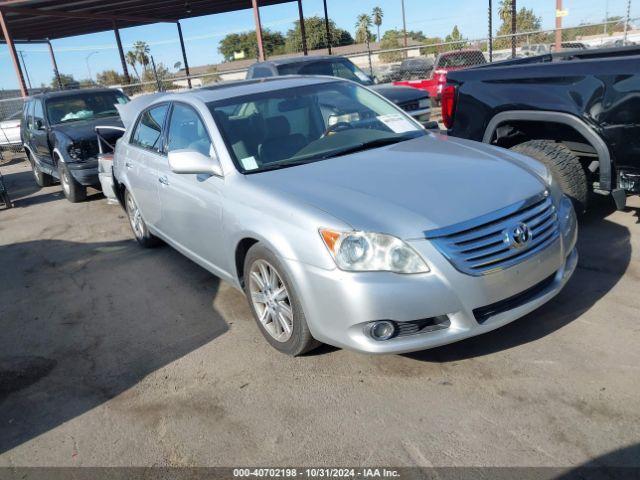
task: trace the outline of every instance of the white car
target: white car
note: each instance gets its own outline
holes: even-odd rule
[[[21,145],[20,129],[22,112],[18,111],[6,119],[0,122],[0,147]]]

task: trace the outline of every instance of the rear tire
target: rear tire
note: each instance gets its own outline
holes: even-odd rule
[[[589,192],[587,177],[578,157],[567,147],[563,144],[548,140],[533,140],[512,147],[511,150],[529,156],[542,162],[547,166],[561,187],[563,192],[572,200],[576,212],[580,214],[585,212],[588,204]]]
[[[125,208],[129,222],[137,242],[144,248],[152,248],[157,246],[160,244],[160,240],[150,232],[145,222],[135,201],[128,191],[125,191],[124,198],[124,202]]]
[[[58,166],[59,176],[65,197],[72,203],[77,203],[86,200],[87,194],[86,187],[81,185],[74,179],[65,163],[58,159]]]
[[[317,348],[321,343],[314,339],[310,333],[302,307],[293,284],[276,255],[268,249],[260,244],[255,244],[249,250],[245,259],[244,276],[244,290],[255,320],[265,339],[277,350],[291,356],[298,356]],[[254,301],[255,295],[264,295],[265,288],[261,287],[260,279],[256,280],[256,272],[259,279],[261,268],[268,272],[274,280],[266,290],[273,294],[270,304],[273,313],[271,317],[265,313],[268,309],[267,301]],[[282,322],[286,322],[291,331],[287,333]],[[276,291],[283,291],[279,296]]]
[[[50,186],[55,182],[52,176],[41,171],[32,157],[30,153],[27,153],[27,157],[31,165],[32,170],[36,184],[40,187],[46,187]]]

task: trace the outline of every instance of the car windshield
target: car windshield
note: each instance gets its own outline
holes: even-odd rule
[[[104,117],[118,115],[115,104],[124,104],[128,102],[128,98],[120,92],[115,90],[111,92],[93,92],[77,93],[66,96],[55,97],[47,100],[46,105],[47,114],[49,121],[52,125],[82,120],[89,120]]]
[[[370,91],[353,83],[337,81],[259,93],[208,104],[238,170],[244,173],[251,173],[293,166],[400,142],[427,134],[423,129],[399,109]]]
[[[322,75],[333,76],[354,81],[363,85],[372,85],[373,83],[370,77],[349,60],[342,58],[334,59],[323,59],[315,61],[308,61],[285,64],[277,67],[280,75]]]

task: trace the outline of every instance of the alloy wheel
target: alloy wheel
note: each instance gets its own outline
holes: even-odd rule
[[[129,219],[131,225],[135,235],[138,239],[142,239],[144,236],[144,230],[143,221],[139,209],[131,196],[127,194],[127,211]]]
[[[64,193],[68,196],[70,195],[71,187],[69,175],[68,171],[64,168],[62,168],[60,174],[60,178],[62,186]]]
[[[270,264],[264,260],[256,260],[251,267],[250,271],[249,286],[251,301],[260,322],[266,331],[276,340],[283,343],[289,340],[293,332],[293,312],[288,291],[282,279],[276,269]]]

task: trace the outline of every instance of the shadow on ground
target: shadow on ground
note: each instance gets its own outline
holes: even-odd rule
[[[133,241],[94,243],[78,243],[54,240],[42,240],[15,244],[0,247],[0,314],[2,333],[0,337],[0,454],[88,411],[133,386],[149,374],[220,336],[229,328],[213,307],[219,280],[172,249],[141,250]]]
[[[578,266],[572,278],[558,296],[537,310],[518,320],[492,332],[449,345],[429,350],[407,354],[408,358],[430,362],[448,362],[486,355],[533,341],[548,335],[573,321],[589,309],[615,286],[629,266],[632,250],[628,228],[610,221],[603,217],[611,212],[611,206],[607,203],[600,203],[581,219],[579,230],[578,249],[580,257]]]

